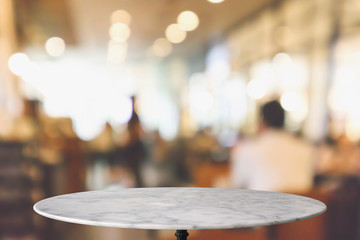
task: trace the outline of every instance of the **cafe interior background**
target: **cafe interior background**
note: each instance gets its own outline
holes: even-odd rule
[[[191,239],[335,239],[339,240],[359,239],[360,169],[359,141],[360,133],[360,0],[350,0],[109,0],[105,1],[93,0],[0,0],[0,239],[52,240],[79,239],[174,239],[173,232],[105,228],[63,223],[49,220],[35,214],[31,208],[34,203],[44,198],[65,193],[121,187],[160,187],[183,186],[210,187],[231,187],[231,153],[237,142],[256,136],[260,117],[259,108],[264,102],[277,98],[286,112],[286,130],[312,144],[317,150],[313,190],[301,194],[324,201],[328,206],[327,213],[309,220],[275,226],[244,229],[191,231]],[[127,159],[139,159],[130,165],[121,165]],[[128,143],[135,140],[140,144],[130,148]],[[330,160],[335,158],[338,163],[335,168]]]

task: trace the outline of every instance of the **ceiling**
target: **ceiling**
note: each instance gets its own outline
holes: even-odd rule
[[[130,56],[142,57],[147,50],[157,38],[164,37],[165,30],[168,25],[176,22],[177,17],[179,13],[185,10],[190,10],[194,12],[199,16],[200,24],[198,28],[193,32],[189,32],[185,41],[175,45],[173,54],[185,54],[193,52],[207,44],[208,41],[223,35],[227,30],[237,25],[243,20],[274,0],[227,0],[216,5],[205,0],[108,0],[104,1],[96,0],[68,0],[68,4],[70,15],[72,28],[77,44],[94,48],[106,48],[109,40],[110,17],[112,12],[118,9],[122,9],[128,11],[132,17],[132,21],[130,27],[131,31],[131,35],[128,41],[128,52]]]
[[[57,36],[64,38],[67,44],[76,48],[96,50],[106,55],[106,51],[110,39],[109,34],[109,29],[111,25],[110,17],[115,10],[122,9],[130,13],[132,17],[132,21],[130,25],[131,35],[128,41],[128,57],[135,59],[143,58],[149,48],[157,38],[165,37],[165,30],[171,23],[176,23],[177,17],[182,11],[191,10],[198,15],[200,22],[199,26],[195,31],[189,32],[184,42],[174,45],[171,56],[178,55],[188,56],[190,54],[195,55],[206,50],[209,43],[222,37],[228,30],[233,28],[265,6],[280,0],[226,0],[222,3],[214,4],[204,0],[108,0],[104,1],[98,0],[59,0],[55,1],[41,0],[15,0],[16,26],[21,46],[38,46],[42,49],[48,37]]]

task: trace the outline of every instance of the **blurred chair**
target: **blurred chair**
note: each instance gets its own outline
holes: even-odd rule
[[[358,176],[346,176],[341,179],[339,185],[330,195],[328,201],[328,218],[326,224],[327,230],[326,232],[328,240],[355,240],[360,239],[360,227],[359,223],[360,203],[360,181]]]
[[[26,236],[34,236],[36,233],[33,221],[33,212],[32,207],[33,203],[32,196],[32,189],[34,184],[30,176],[25,173],[24,169],[30,160],[23,155],[23,150],[24,144],[17,142],[0,142],[0,239],[20,239]]]

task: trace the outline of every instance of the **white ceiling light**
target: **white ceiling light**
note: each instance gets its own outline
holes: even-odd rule
[[[281,97],[281,106],[287,111],[294,111],[299,110],[302,104],[302,100],[298,93],[287,91],[289,92],[285,92]]]
[[[208,0],[209,2],[214,3],[220,3],[224,1],[225,0]]]
[[[166,38],[172,43],[179,43],[185,40],[186,36],[186,31],[182,30],[178,24],[172,24],[168,26],[165,33]]]
[[[182,11],[184,12],[180,13],[177,19],[177,23],[178,23],[180,27],[186,31],[192,31],[196,29],[198,27],[199,23],[199,19],[197,15],[194,12],[190,11]]]
[[[48,39],[45,44],[45,48],[47,52],[50,56],[56,57],[60,56],[64,53],[65,49],[65,43],[63,39],[58,37],[52,37]]]
[[[127,25],[130,25],[132,19],[130,14],[127,11],[123,10],[117,10],[113,12],[111,16],[111,24],[120,23],[118,22],[123,23]]]
[[[30,64],[30,60],[28,56],[26,54],[22,53],[15,53],[9,58],[8,62],[8,66],[11,72],[16,75],[20,76],[22,74],[26,71],[29,64]]]
[[[130,29],[126,24],[122,23],[119,22],[112,25],[109,30],[109,34],[112,40],[117,42],[121,42],[125,41],[129,38],[131,33]]]
[[[252,79],[247,85],[247,92],[250,97],[250,98],[255,99],[255,100],[260,99],[266,95],[266,90],[265,86],[262,81],[256,79]]]

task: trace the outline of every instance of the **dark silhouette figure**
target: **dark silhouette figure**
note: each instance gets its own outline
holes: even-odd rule
[[[135,180],[135,184],[138,188],[143,186],[143,181],[141,175],[141,168],[144,161],[146,159],[147,153],[145,145],[142,139],[143,131],[140,121],[139,117],[135,110],[135,97],[132,97],[133,106],[132,115],[128,123],[127,129],[128,133],[128,140],[124,147],[124,153],[125,163],[130,170],[134,174]]]

